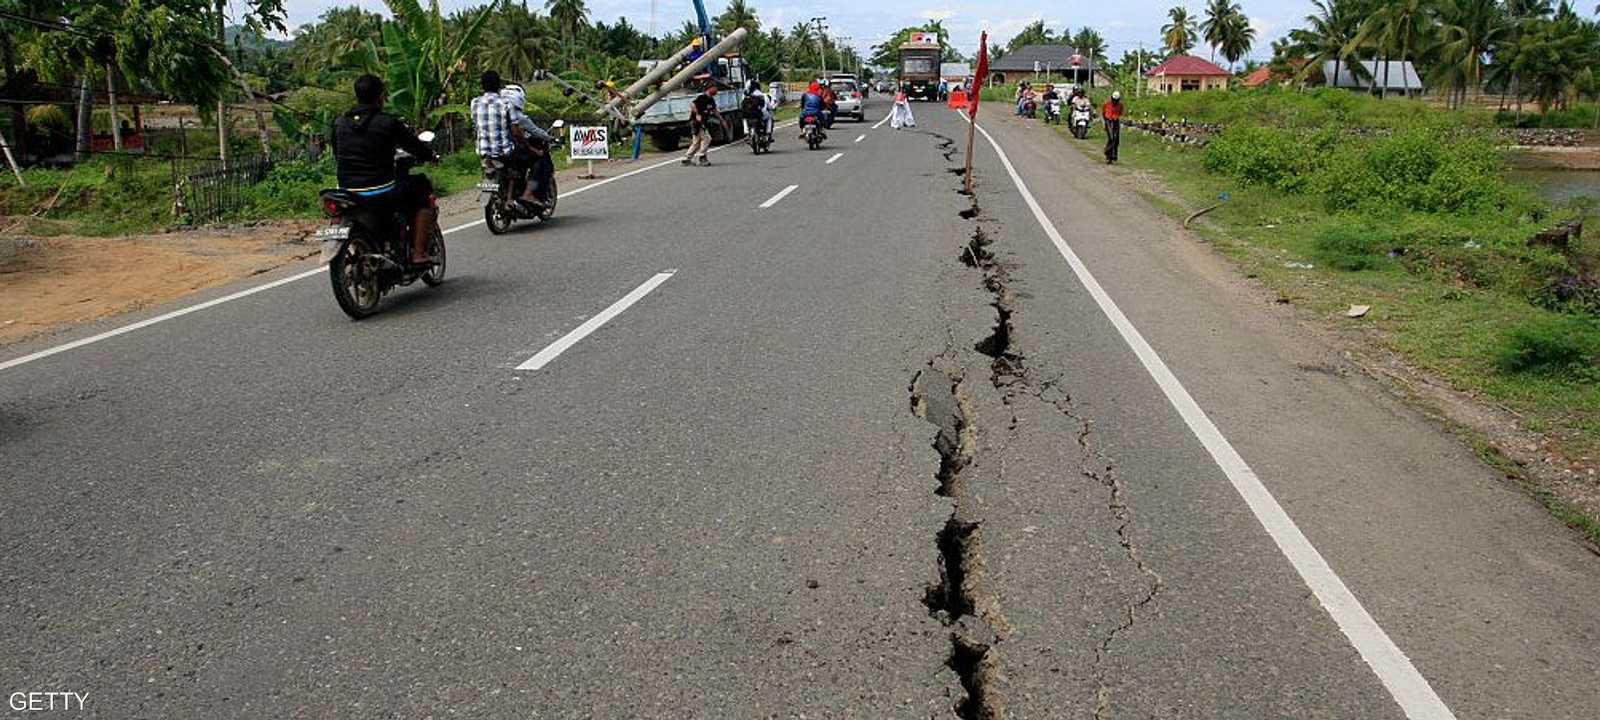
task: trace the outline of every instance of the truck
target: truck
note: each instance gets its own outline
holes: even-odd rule
[[[667,95],[646,110],[635,122],[658,150],[670,152],[679,148],[684,140],[691,136],[690,106],[697,92],[687,89]],[[728,124],[726,128],[712,127],[711,132],[714,145],[741,139],[745,133],[741,106],[743,95],[741,90],[752,76],[743,58],[735,55],[717,59],[719,76],[712,82],[721,82],[723,89],[716,94],[717,104]]]
[[[901,45],[898,72],[900,87],[910,99],[937,102],[941,63],[943,56],[943,45],[935,33],[913,33],[908,41]]]

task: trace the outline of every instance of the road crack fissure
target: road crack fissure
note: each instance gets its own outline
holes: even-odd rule
[[[930,615],[950,629],[950,648],[944,664],[958,676],[963,694],[951,708],[962,720],[1001,720],[1004,716],[1000,646],[1011,631],[987,578],[983,557],[984,529],[980,508],[971,500],[970,469],[981,457],[977,404],[962,368],[976,358],[953,341],[913,377],[909,388],[912,412],[936,428],[931,444],[939,459],[933,494],[950,500],[951,512],[933,539],[936,551],[937,579],[925,586],[922,601]],[[995,330],[972,349],[996,362],[994,352],[1009,353],[1009,319],[1001,314]],[[991,268],[996,262],[980,229],[963,248],[963,262],[972,267]],[[950,138],[929,132],[938,141],[938,150],[948,161],[954,158],[957,144]],[[969,196],[969,205],[958,213],[963,220],[976,221],[982,213],[975,198]],[[998,298],[994,303],[998,313],[1002,308]],[[1003,312],[1010,312],[1008,299]],[[985,287],[994,290],[986,280]]]
[[[1095,647],[1095,718],[1105,718],[1110,708],[1109,656],[1120,634],[1136,625],[1164,590],[1163,578],[1145,561],[1133,531],[1133,517],[1126,491],[1113,459],[1096,442],[1092,420],[1077,411],[1069,394],[1061,387],[1063,376],[1042,380],[1035,378],[1016,340],[1015,321],[1017,313],[1016,295],[1012,289],[1011,265],[1001,261],[991,246],[996,242],[990,224],[983,217],[976,195],[971,195],[969,208],[960,211],[961,218],[975,221],[971,238],[960,253],[961,262],[982,272],[984,286],[991,296],[996,319],[990,334],[972,348],[990,359],[990,381],[1010,407],[1027,397],[1046,404],[1068,419],[1075,428],[1080,475],[1104,488],[1105,504],[1117,541],[1130,565],[1145,579],[1144,589],[1123,605],[1120,620],[1106,631]],[[1008,432],[1014,432],[1019,419],[1014,415]]]

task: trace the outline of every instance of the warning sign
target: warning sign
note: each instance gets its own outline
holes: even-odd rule
[[[579,127],[575,126],[570,128],[569,142],[570,156],[571,160],[609,160],[609,132],[607,127]]]

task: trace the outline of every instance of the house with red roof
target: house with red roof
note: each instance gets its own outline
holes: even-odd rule
[[[1187,55],[1178,55],[1169,59],[1147,72],[1148,86],[1153,92],[1164,94],[1183,92],[1227,89],[1230,75],[1227,71],[1213,63],[1198,57]]]

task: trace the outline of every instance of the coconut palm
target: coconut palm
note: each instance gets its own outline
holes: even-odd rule
[[[1168,11],[1169,23],[1161,28],[1163,46],[1169,55],[1180,55],[1189,52],[1195,44],[1197,35],[1196,21],[1189,16],[1187,9],[1181,6],[1175,6]]]
[[[1509,36],[1510,23],[1501,5],[1495,0],[1442,0],[1439,9],[1441,37],[1433,75],[1435,83],[1451,88],[1449,104],[1458,107],[1464,102],[1468,87],[1481,87],[1484,73],[1484,59]]]
[[[1211,60],[1215,60],[1216,52],[1222,46],[1226,30],[1233,17],[1242,14],[1242,7],[1230,0],[1211,0],[1205,9],[1206,17],[1198,26],[1203,38],[1211,48]]]
[[[571,67],[572,57],[579,31],[588,25],[588,10],[584,0],[547,0],[546,9],[555,25],[561,32],[564,46],[567,56],[567,65]]]
[[[1370,49],[1375,51],[1382,64],[1382,83],[1379,97],[1385,97],[1388,84],[1389,60],[1397,55],[1402,64],[1413,59],[1415,55],[1431,37],[1434,31],[1431,0],[1385,0],[1369,18],[1362,23],[1351,43],[1351,50]],[[1409,94],[1409,75],[1403,73],[1403,86]]]
[[[754,10],[747,4],[746,0],[731,0],[725,12],[718,16],[715,21],[716,30],[721,35],[726,35],[738,28],[744,28],[752,35],[759,31],[760,23]]]
[[[1224,57],[1229,61],[1230,75],[1236,61],[1249,53],[1257,34],[1255,28],[1251,26],[1247,17],[1241,13],[1237,13],[1228,18],[1222,29],[1222,33],[1220,37],[1220,48]]]
[[[1091,60],[1097,67],[1106,61],[1107,46],[1105,41],[1097,31],[1091,28],[1085,27],[1071,37],[1071,43],[1078,53]]]
[[[484,36],[479,59],[486,69],[493,69],[509,78],[525,79],[532,77],[535,71],[548,66],[556,50],[558,43],[545,19],[521,5],[508,5],[504,11],[491,20]]]
[[[1322,72],[1325,63],[1332,61],[1334,84],[1342,70],[1347,67],[1353,76],[1366,77],[1365,67],[1359,64],[1349,65],[1348,60],[1351,54],[1350,46],[1355,37],[1359,22],[1353,0],[1311,0],[1318,11],[1305,17],[1307,27],[1294,29],[1289,33],[1290,51],[1307,60],[1306,64],[1298,69],[1296,80],[1305,82],[1313,72]]]

